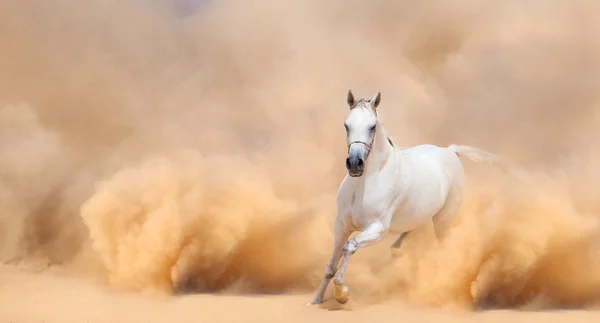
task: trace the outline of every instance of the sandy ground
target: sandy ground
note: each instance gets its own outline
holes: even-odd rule
[[[600,322],[600,311],[567,310],[563,311],[541,312],[509,311],[463,312],[445,310],[412,308],[397,302],[386,302],[365,306],[350,302],[344,306],[337,305],[332,299],[319,306],[309,307],[303,305],[311,295],[241,296],[195,295],[168,297],[155,297],[110,291],[92,281],[71,275],[60,269],[53,269],[37,272],[13,266],[2,266],[0,273],[0,323],[32,323],[37,322],[52,323],[83,322],[90,323],[125,322],[129,323],[146,322],[245,322],[252,323],[275,322],[309,322],[313,323],[328,322],[420,322],[531,322],[536,319],[546,322]]]

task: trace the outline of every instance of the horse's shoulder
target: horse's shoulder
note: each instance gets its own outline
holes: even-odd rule
[[[338,188],[337,197],[337,203],[342,204],[346,202],[346,200],[350,199],[355,184],[352,178],[348,175],[346,175],[340,184]]]

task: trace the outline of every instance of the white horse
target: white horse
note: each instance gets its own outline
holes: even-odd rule
[[[339,188],[337,198],[337,215],[334,225],[334,246],[323,277],[314,297],[307,305],[321,303],[327,286],[336,273],[340,257],[342,260],[334,280],[335,289],[334,294],[337,302],[343,304],[347,302],[349,297],[348,287],[344,284],[344,274],[350,258],[358,249],[380,241],[389,231],[400,235],[391,247],[398,248],[408,233],[432,219],[437,240],[441,240],[444,236],[448,226],[455,216],[462,202],[465,185],[465,174],[459,157],[463,156],[475,161],[500,162],[499,158],[492,154],[472,147],[456,145],[441,147],[427,144],[408,148],[398,148],[376,116],[381,99],[380,91],[371,99],[361,98],[356,101],[350,89],[347,95],[347,102],[350,107],[350,111],[345,123],[348,152],[346,163],[348,174],[343,180]],[[361,232],[349,241],[349,236],[356,231]]]

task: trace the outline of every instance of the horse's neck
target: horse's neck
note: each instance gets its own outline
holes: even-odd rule
[[[377,127],[377,132],[375,136],[375,140],[372,147],[372,150],[367,160],[365,170],[368,175],[376,174],[387,164],[392,157],[394,152],[394,149],[387,139],[387,133],[382,123],[378,122]]]

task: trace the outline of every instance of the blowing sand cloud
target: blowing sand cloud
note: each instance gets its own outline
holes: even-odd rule
[[[594,14],[600,5],[583,1],[452,1],[256,1],[84,1],[62,0],[53,2],[27,1],[0,3],[0,204],[0,257],[4,262],[42,257],[55,264],[74,264],[85,251],[97,255],[109,285],[135,291],[172,293],[185,288],[208,291],[277,292],[312,289],[320,277],[331,247],[335,191],[344,173],[344,96],[348,88],[365,97],[382,90],[381,117],[402,146],[424,143],[476,145],[519,162],[530,170],[524,175],[502,175],[467,163],[469,190],[455,230],[444,244],[436,246],[427,230],[408,239],[399,257],[392,259],[386,244],[359,251],[346,276],[361,300],[399,297],[409,302],[446,306],[585,306],[597,300],[600,205],[596,200],[599,152],[595,145],[599,120],[600,37],[592,32],[600,27]]]

